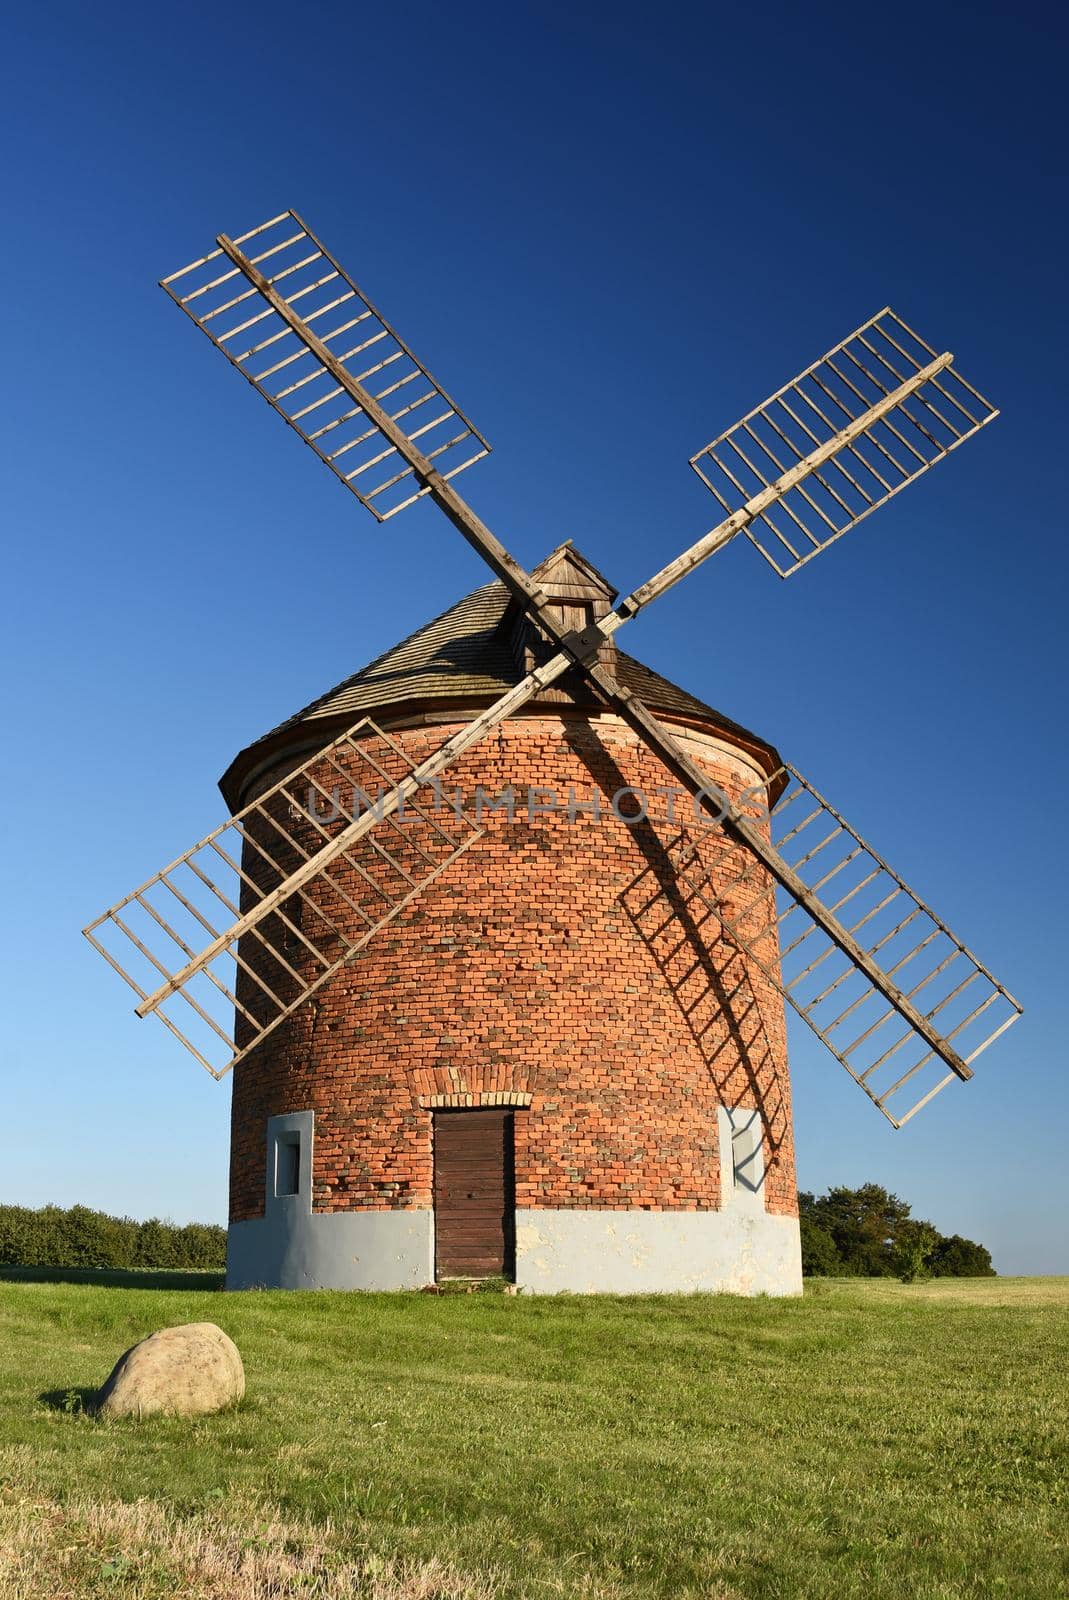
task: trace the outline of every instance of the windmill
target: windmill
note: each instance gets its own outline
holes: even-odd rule
[[[751,990],[776,994],[799,1014],[893,1126],[901,1127],[951,1081],[970,1079],[977,1057],[1021,1014],[1018,1002],[829,802],[787,762],[740,791],[715,781],[686,739],[614,670],[614,636],[630,620],[742,533],[782,578],[792,575],[998,415],[955,366],[886,307],[694,456],[690,463],[724,513],[718,524],[615,604],[575,605],[523,568],[459,494],[454,481],[490,451],[482,435],[295,212],[288,211],[235,238],[219,234],[215,249],[163,280],[164,290],[380,523],[427,496],[483,559],[525,623],[528,642],[522,677],[420,758],[366,715],[258,791],[230,819],[86,927],[86,937],[136,992],[138,1016],[156,1015],[214,1076],[221,1077],[309,1007],[409,908],[485,838],[484,818],[459,803],[441,810],[442,777],[555,684],[582,682],[586,695],[623,724],[689,801],[688,822],[667,845],[676,894],[707,918],[743,963]],[[353,788],[352,809],[339,813],[334,777]]]

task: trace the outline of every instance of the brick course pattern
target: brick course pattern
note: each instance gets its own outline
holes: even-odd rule
[[[263,1216],[268,1116],[314,1110],[313,1209],[320,1212],[428,1207],[432,1204],[431,1106],[516,1103],[516,1204],[520,1208],[717,1209],[722,1203],[717,1107],[758,1106],[764,1127],[767,1211],[795,1216],[797,1203],[783,1004],[778,992],[723,934],[717,916],[678,879],[669,852],[686,838],[714,882],[739,870],[739,852],[720,831],[694,823],[688,797],[656,794],[672,782],[659,762],[615,716],[559,712],[508,721],[448,770],[444,794],[460,787],[470,816],[477,784],[494,796],[511,784],[517,798],[515,819],[502,810],[484,812],[485,833],[347,967],[234,1069],[230,1220]],[[752,759],[702,730],[677,728],[695,759],[734,797],[761,777]],[[528,785],[587,803],[598,789],[603,816],[526,815]],[[459,723],[389,731],[414,763],[426,758]],[[649,798],[648,820],[630,826],[612,815],[611,797],[630,785]],[[293,764],[284,758],[256,784],[262,791]],[[397,764],[378,740],[367,745],[392,773]],[[300,969],[303,952],[289,938],[285,958]],[[354,871],[345,881],[355,897],[367,892]],[[338,775],[324,768],[321,785],[329,794]],[[241,994],[252,1007],[256,998],[246,977]],[[775,960],[774,932],[760,953]]]

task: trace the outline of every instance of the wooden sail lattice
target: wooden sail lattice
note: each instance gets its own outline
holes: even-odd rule
[[[739,870],[737,852],[720,856],[728,870],[711,861],[708,846],[686,841],[676,847],[675,861],[686,889],[715,910],[725,933],[772,982],[894,1126],[901,1127],[955,1076],[971,1076],[971,1064],[1022,1013],[1020,1004],[891,867],[794,768],[785,764],[770,782],[786,782],[769,818],[772,847],[836,923],[877,963],[885,983],[877,987],[813,917],[805,903],[782,888],[756,858]],[[946,1060],[901,1016],[887,996],[897,990],[935,1029],[967,1070],[949,1069]]]
[[[433,788],[406,795],[396,814],[382,814],[414,767],[402,748],[365,717],[84,929],[92,944],[139,996],[138,1014],[154,1013],[212,1075],[219,1079],[310,998],[484,833],[461,809],[444,806]],[[346,843],[345,831],[358,818],[371,820],[360,839]]]
[[[691,458],[691,465],[727,513],[759,496],[781,477],[925,373],[924,381],[874,418],[829,459],[755,517],[744,531],[781,577],[791,575],[997,416],[998,412],[960,373],[948,356],[941,356],[887,307]]]
[[[287,211],[226,243],[243,257],[311,335],[307,343],[222,245],[161,281],[161,286],[368,510],[383,522],[428,492],[414,482],[414,469],[339,380],[333,361],[365,389],[446,481],[489,454],[490,445],[294,211]]]

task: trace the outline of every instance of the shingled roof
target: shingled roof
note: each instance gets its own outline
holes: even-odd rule
[[[441,714],[460,704],[473,711],[494,701],[524,675],[522,652],[516,650],[518,611],[502,582],[484,585],[310,703],[239,753],[219,782],[221,790],[232,810],[240,806],[245,783],[284,750],[326,741],[364,714],[403,722],[410,713]],[[761,738],[619,649],[614,650],[613,671],[619,682],[642,698],[657,713],[719,732],[756,756],[770,771],[780,764],[776,751]],[[559,710],[563,700],[578,709],[594,709],[599,702],[576,672],[530,703],[534,708],[551,699]]]

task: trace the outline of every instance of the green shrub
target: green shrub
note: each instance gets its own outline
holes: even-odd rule
[[[892,1257],[895,1269],[902,1282],[909,1283],[923,1280],[930,1275],[930,1258],[940,1239],[937,1229],[927,1222],[907,1218],[898,1226],[892,1249]]]
[[[927,1262],[928,1270],[933,1277],[987,1277],[997,1275],[993,1266],[990,1252],[983,1246],[957,1235],[940,1238]]]
[[[37,1209],[0,1204],[0,1266],[118,1268],[221,1268],[225,1263],[226,1232],[221,1226],[196,1223],[181,1226],[154,1218],[140,1223],[128,1217],[120,1218],[79,1205],[64,1209],[50,1204]]]
[[[799,1208],[803,1273],[807,1276],[876,1277],[897,1276],[908,1282],[927,1276],[964,1277],[996,1275],[987,1248],[959,1236],[942,1237],[932,1224],[912,1217],[910,1205],[878,1184],[868,1183],[858,1188],[834,1187],[819,1197],[805,1191],[799,1193]]]

